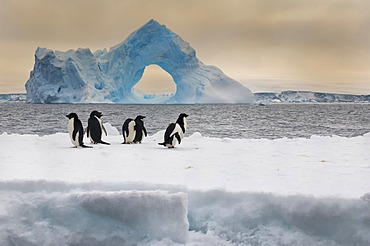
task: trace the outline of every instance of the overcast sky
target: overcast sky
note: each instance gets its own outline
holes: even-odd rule
[[[44,47],[63,51],[88,46],[92,51],[111,47],[121,42],[131,33],[151,19],[155,19],[179,35],[196,50],[198,58],[205,63],[219,67],[226,74],[244,84],[254,92],[261,91],[304,90],[346,93],[370,94],[370,1],[365,0],[219,0],[35,0],[0,0],[0,93],[25,92],[24,86],[34,65],[34,53],[37,47]]]

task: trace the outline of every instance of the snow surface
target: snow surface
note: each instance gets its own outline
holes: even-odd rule
[[[109,50],[101,50],[93,53],[88,49],[69,50],[65,52],[51,50],[44,48],[38,48],[35,53],[35,65],[26,84],[27,102],[32,103],[137,103],[251,103],[254,99],[253,93],[238,82],[227,76],[217,67],[203,64],[196,56],[195,50],[179,36],[154,20],[150,21],[131,34],[127,39]],[[149,100],[141,93],[136,93],[133,87],[140,81],[146,66],[153,64],[158,65],[172,76],[177,89],[174,96],[168,99],[168,95],[155,94],[155,100]]]
[[[163,140],[163,131],[145,138],[142,144],[122,145],[123,139],[118,130],[106,123],[108,135],[103,138],[112,145],[93,145],[92,149],[72,148],[67,132],[46,136],[7,134],[0,135],[0,245],[48,245],[57,243],[63,245],[175,245],[179,244],[194,245],[370,245],[370,133],[355,138],[313,136],[309,139],[225,139],[202,137],[199,132],[185,138],[175,150],[156,145]]]

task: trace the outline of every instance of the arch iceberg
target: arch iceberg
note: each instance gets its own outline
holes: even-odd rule
[[[65,52],[51,50],[44,48],[37,48],[35,55],[35,65],[26,84],[27,102],[32,103],[139,103],[145,103],[145,98],[141,100],[132,93],[132,89],[140,80],[147,65],[157,65],[171,75],[176,85],[177,89],[173,97],[160,103],[251,103],[254,99],[253,93],[247,88],[226,75],[216,67],[203,64],[196,56],[195,50],[179,36],[154,20],[150,21],[134,32],[123,42],[107,50],[100,50],[93,53],[88,49],[69,50]]]

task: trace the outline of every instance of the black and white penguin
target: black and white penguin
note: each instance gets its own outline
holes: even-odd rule
[[[82,124],[78,117],[76,113],[71,113],[65,116],[69,119],[68,124],[68,130],[71,142],[72,142],[73,146],[74,144],[77,148],[79,146],[85,148],[92,148],[89,146],[84,145],[83,140],[84,131],[83,128]]]
[[[162,143],[157,143],[160,145],[164,145],[164,146],[169,148],[173,148],[178,144],[180,144],[185,134],[187,126],[186,118],[188,115],[183,113],[181,114],[180,114],[176,122],[177,123],[171,123],[167,128],[164,135],[164,142]]]
[[[145,135],[145,137],[147,137],[147,133],[146,129],[144,125],[143,118],[144,120],[145,116],[139,115],[135,118],[135,134],[134,143],[141,143]]]
[[[100,119],[103,115],[102,113],[95,110],[91,112],[90,117],[88,120],[88,126],[86,130],[87,130],[87,137],[89,137],[91,142],[94,144],[98,144],[98,143],[110,145],[110,143],[104,142],[102,139],[102,133],[104,130],[106,136],[107,134],[106,130],[102,123],[101,119]]]
[[[135,120],[134,120],[130,118],[126,119],[122,127],[122,136],[123,134],[124,142],[121,144],[129,144],[133,143],[133,142],[135,138],[136,133],[135,128],[135,124],[136,126]]]

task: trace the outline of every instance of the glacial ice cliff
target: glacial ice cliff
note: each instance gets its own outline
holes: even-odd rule
[[[195,50],[179,36],[154,20],[150,21],[134,32],[123,42],[107,50],[100,50],[93,53],[88,49],[80,49],[63,52],[42,48],[36,50],[34,67],[26,84],[27,102],[34,103],[147,103],[146,99],[135,94],[133,88],[140,80],[147,65],[157,65],[171,75],[176,85],[176,92],[172,98],[166,98],[160,103],[251,103],[254,99],[253,93],[249,89],[227,76],[217,67],[203,64],[196,56]],[[157,99],[156,103],[162,101]]]

